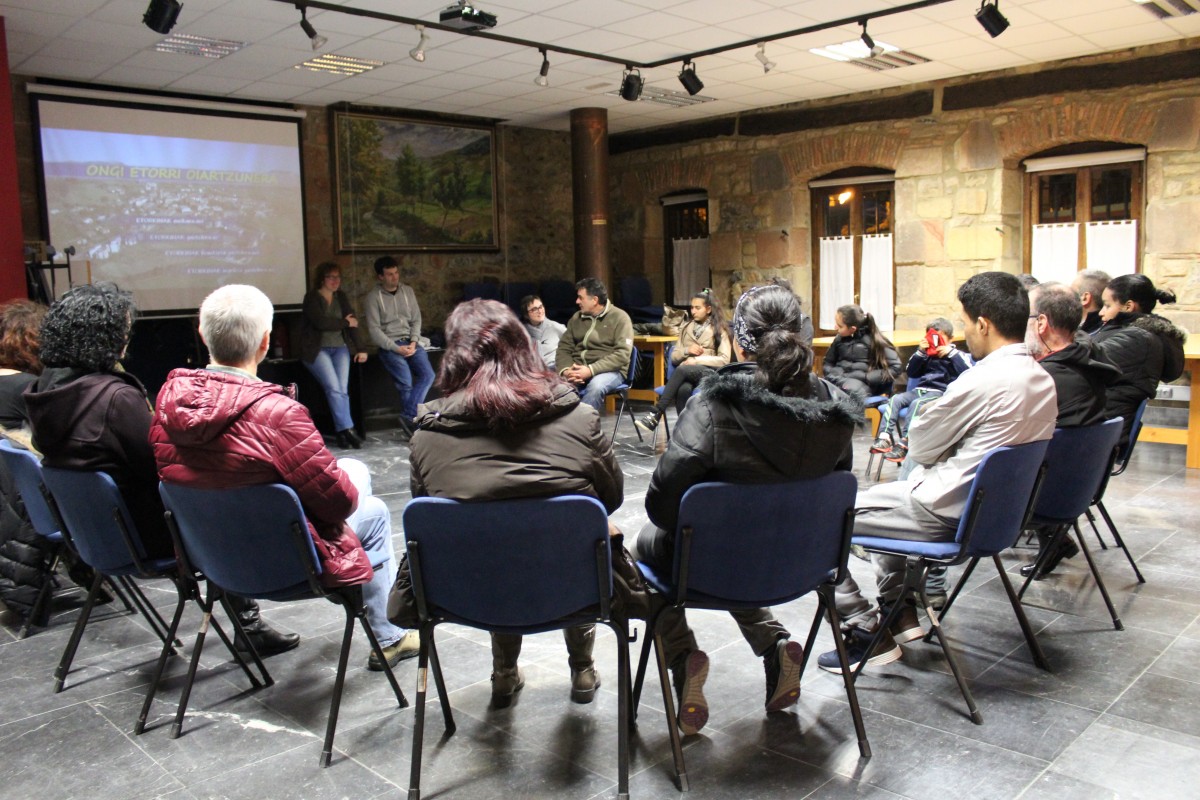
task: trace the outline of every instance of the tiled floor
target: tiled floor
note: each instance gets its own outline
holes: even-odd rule
[[[798,707],[769,717],[762,710],[763,672],[726,614],[690,613],[700,641],[712,658],[709,726],[685,743],[693,798],[909,797],[916,798],[1193,798],[1200,783],[1200,684],[1193,670],[1200,657],[1199,473],[1184,470],[1182,447],[1141,445],[1128,472],[1111,483],[1108,504],[1149,581],[1139,587],[1119,550],[1096,554],[1126,628],[1116,632],[1080,558],[1065,562],[1054,579],[1033,585],[1029,613],[1055,671],[1049,674],[1033,667],[996,577],[983,568],[948,623],[986,722],[972,725],[936,645],[907,644],[902,662],[865,672],[858,685],[874,757],[860,761],[840,679],[810,667]],[[158,649],[143,620],[107,610],[88,628],[64,692],[52,694],[52,674],[77,612],[67,594],[48,629],[17,642],[11,622],[0,631],[0,797],[58,798],[403,798],[407,787],[413,713],[396,708],[383,676],[363,670],[367,649],[360,634],[355,642],[331,768],[316,766],[342,624],[341,610],[318,601],[267,607],[271,622],[305,637],[301,648],[268,661],[276,684],[255,692],[217,647],[207,647],[182,738],[167,735],[199,616],[192,610],[184,617],[185,655],[172,661],[146,733],[131,735]],[[527,638],[522,660],[528,684],[510,710],[490,710],[487,635],[449,626],[439,629],[439,646],[459,729],[446,740],[435,701],[427,717],[423,787],[426,798],[609,798],[616,793],[615,639],[603,628],[596,657],[605,683],[594,704],[582,707],[568,702],[569,672],[559,634]],[[665,721],[653,686],[649,686],[632,743],[632,797],[675,797]],[[614,520],[631,533],[644,523],[643,497],[657,457],[625,421],[617,441],[626,480],[626,501]],[[387,501],[397,522],[408,495],[407,448],[381,430],[360,454],[375,474],[375,492]],[[816,604],[808,598],[779,609],[779,617],[801,637]],[[174,602],[170,586],[150,584],[146,591],[163,607]],[[411,660],[397,670],[411,698],[417,677]],[[1005,559],[1011,571],[1032,557],[1033,549],[1018,549]],[[854,572],[869,583],[870,567],[852,558]],[[868,440],[857,438],[860,472]],[[832,646],[824,630],[817,649]]]

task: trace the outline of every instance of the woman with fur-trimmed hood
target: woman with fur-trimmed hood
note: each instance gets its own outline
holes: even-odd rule
[[[1093,334],[1093,342],[1104,357],[1120,369],[1121,377],[1107,389],[1106,417],[1110,419],[1120,416],[1124,417],[1123,437],[1128,435],[1137,409],[1143,400],[1154,397],[1159,383],[1176,380],[1183,372],[1185,361],[1183,347],[1188,334],[1167,319],[1152,313],[1158,303],[1175,303],[1175,294],[1169,290],[1157,289],[1149,278],[1141,274],[1119,276],[1111,281],[1102,293],[1103,304],[1099,315],[1105,324]]]
[[[707,377],[685,407],[672,438],[653,475],[645,501],[650,524],[641,531],[636,544],[637,558],[661,570],[671,571],[679,508],[685,491],[701,482],[767,483],[818,477],[851,467],[851,437],[864,412],[861,403],[812,373],[813,352],[801,335],[801,310],[795,295],[778,285],[752,288],[738,302],[733,321],[734,345],[741,363],[732,364]],[[731,612],[755,654],[763,658],[766,675],[766,711],[777,711],[797,702],[802,647],[767,609]],[[660,616],[659,626],[680,703],[677,723],[686,736],[697,732],[707,721],[708,713],[702,690],[708,669],[708,656],[700,650],[681,610],[667,609]]]

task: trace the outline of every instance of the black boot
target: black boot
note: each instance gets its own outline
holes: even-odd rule
[[[653,434],[664,412],[660,409],[655,407],[652,412],[635,421],[636,426],[646,433]]]
[[[227,598],[242,627],[246,634],[246,639],[237,633],[234,640],[235,648],[245,659],[251,656],[246,640],[247,638],[260,658],[266,658],[296,648],[301,640],[299,634],[284,634],[272,628],[262,620],[259,608],[255,600],[229,594]]]
[[[1059,564],[1065,558],[1072,558],[1080,552],[1078,546],[1068,535],[1063,537],[1058,548],[1046,561],[1044,567],[1035,574],[1034,569],[1042,556],[1042,552],[1049,544],[1053,540],[1050,536],[1038,531],[1039,540],[1045,535],[1038,558],[1033,563],[1022,566],[1019,573],[1026,578],[1033,573],[1035,580],[1041,580],[1048,576]]]
[[[349,428],[337,432],[337,438],[339,445],[344,448],[348,448],[361,449],[364,443],[362,438],[357,435],[353,428]]]

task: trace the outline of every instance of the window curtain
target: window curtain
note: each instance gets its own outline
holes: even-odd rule
[[[1137,220],[1132,220],[1089,222],[1085,227],[1085,240],[1088,269],[1100,269],[1112,277],[1135,273],[1137,260]]]
[[[1070,284],[1079,270],[1078,263],[1079,250],[1078,235],[1078,223],[1033,225],[1032,234],[1032,258],[1031,273],[1039,282],[1054,281]]]
[[[710,286],[709,243],[707,238],[693,238],[689,239],[672,239],[673,267],[673,305],[689,305],[691,296]]]
[[[862,259],[860,283],[860,304],[865,310],[873,315],[879,328],[886,331],[894,331],[893,249],[892,234],[863,235]]]
[[[820,296],[820,306],[818,318],[818,326],[824,329],[832,329],[836,327],[835,314],[838,307],[854,302],[854,270],[853,237],[822,237],[819,242],[820,266],[819,278]]]

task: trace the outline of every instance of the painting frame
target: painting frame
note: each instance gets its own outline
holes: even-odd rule
[[[335,222],[338,252],[371,251],[499,251],[496,135],[495,126],[340,108],[331,112]]]

